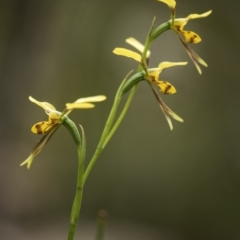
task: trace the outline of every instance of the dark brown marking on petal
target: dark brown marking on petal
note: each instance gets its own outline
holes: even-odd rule
[[[148,75],[148,80],[153,83],[156,83],[155,77],[154,77],[150,75]]]
[[[177,31],[180,32],[181,32],[180,27],[181,26],[177,25],[175,26]]]
[[[196,38],[197,38],[197,35],[195,34],[189,39],[189,43],[194,43]]]
[[[166,94],[169,94],[169,90],[171,89],[171,85],[170,85],[165,82],[163,82],[167,84],[167,88],[166,86],[164,93]]]
[[[60,121],[58,120],[60,119],[53,119],[51,118],[50,120],[51,124],[55,124]]]
[[[37,131],[37,134],[42,134],[43,133],[42,129],[42,125],[45,123],[43,121],[42,123],[36,124],[35,127]]]

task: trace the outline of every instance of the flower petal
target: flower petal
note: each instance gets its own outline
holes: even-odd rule
[[[127,43],[134,47],[139,51],[142,53],[143,53],[145,46],[137,40],[135,38],[129,37],[131,38],[127,38],[126,41]],[[152,53],[148,50],[146,54],[146,58],[149,58],[151,54]]]
[[[185,26],[188,22],[190,20],[199,18],[203,18],[209,16],[211,14],[212,10],[211,10],[209,11],[208,11],[202,14],[189,14],[187,17],[183,18],[176,18],[174,21],[174,25],[172,26],[175,30],[179,31],[179,29],[180,27],[182,31],[183,30],[183,26]]]
[[[117,55],[119,55],[131,58],[140,63],[141,63],[141,55],[137,53],[127,49],[123,48],[116,48],[113,50],[113,54],[114,53]]]
[[[157,84],[161,92],[165,94],[172,94],[176,93],[176,91],[175,87],[168,82],[164,81],[159,81],[155,84]]]
[[[184,122],[184,120],[175,113],[169,108],[168,107],[167,112],[171,117],[180,122]]]
[[[189,43],[195,43],[195,44],[200,42],[201,40],[200,36],[194,32],[192,31],[181,31],[181,32],[185,38],[185,41]]]
[[[162,105],[159,103],[159,105],[168,123],[171,131],[172,129],[173,131],[173,127],[172,122],[170,118],[165,111]]]
[[[85,109],[94,108],[95,106],[94,104],[90,103],[68,103],[66,104],[67,110],[78,109]]]
[[[147,77],[149,81],[154,82],[158,81],[160,73],[162,72],[162,69],[161,68],[157,68],[155,69],[148,69],[148,75]]]
[[[201,40],[200,36],[194,32],[190,31],[188,31],[184,30],[184,26],[188,23],[189,20],[193,19],[202,18],[206,17],[211,14],[212,11],[211,10],[202,14],[191,14],[189,15],[185,18],[181,18],[175,19],[174,23],[172,27],[172,29],[179,33],[183,34],[185,38],[185,41],[189,43],[199,43]]]
[[[48,109],[55,110],[55,107],[51,104],[47,102],[42,102],[38,101],[30,96],[29,95],[29,100],[34,103],[41,107],[45,110],[48,108]]]
[[[161,62],[158,66],[159,68],[163,70],[163,69],[175,66],[179,66],[186,65],[189,63],[187,62]]]
[[[32,132],[36,134],[43,134],[49,131],[55,124],[54,124],[49,121],[41,121],[43,122],[39,122],[33,125],[31,129]]]
[[[187,16],[188,21],[189,20],[193,19],[202,18],[209,16],[212,12],[212,10],[210,10],[206,12],[201,14],[191,14]]]
[[[26,164],[27,164],[27,168],[30,169],[32,163],[35,156],[32,154],[31,154],[25,161],[20,164],[20,166],[22,166]]]
[[[87,97],[85,98],[81,98],[75,101],[74,103],[79,103],[94,102],[100,102],[106,100],[106,96],[102,95],[98,95],[98,96]]]
[[[170,116],[176,120],[180,122],[184,122],[184,120],[171,110],[163,101],[159,96],[159,104],[166,118],[171,130],[173,129],[173,126],[170,118],[168,117]]]
[[[192,50],[184,40],[179,36],[179,38],[183,45],[187,53],[197,69],[198,73],[199,71],[200,76],[202,72],[200,67],[198,63],[199,63],[204,66],[206,67],[208,66],[206,62]]]
[[[168,8],[175,9],[176,3],[176,1],[174,0],[157,0],[164,3],[168,5],[170,7]]]
[[[62,113],[58,111],[52,109],[46,108],[45,113],[46,111],[46,113],[49,117],[51,120],[59,120]]]
[[[173,126],[171,120],[169,116],[173,117],[174,119],[178,121],[183,122],[183,119],[181,118],[170,109],[163,101],[155,89],[153,85],[154,84],[149,84],[159,104],[159,106],[160,106],[163,113],[166,118],[171,130],[173,129]]]
[[[19,165],[22,166],[24,165],[27,164],[27,168],[29,169],[35,156],[41,152],[43,148],[47,143],[58,128],[61,125],[59,124],[55,125],[54,126],[47,134],[46,134],[39,140],[41,141],[38,141],[37,145],[33,148],[31,153],[29,157],[23,162]]]

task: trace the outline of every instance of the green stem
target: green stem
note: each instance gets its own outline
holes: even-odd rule
[[[86,143],[84,131],[82,127],[80,126],[82,134],[82,142],[81,140],[79,132],[75,124],[68,118],[62,123],[68,129],[74,140],[77,146],[78,158],[78,167],[77,180],[76,191],[74,200],[71,212],[69,229],[68,236],[68,240],[73,240],[74,238],[75,233],[79,217],[81,207],[83,191],[83,183],[84,167],[86,151]]]
[[[171,24],[168,20],[168,22],[166,22],[160,25],[153,31],[152,32],[151,36],[150,39],[151,37],[151,42],[153,41],[158,37],[164,32],[170,29],[171,29]]]
[[[107,121],[100,140],[96,150],[84,174],[84,185],[89,175],[99,156],[119,126],[123,119],[129,107],[137,88],[137,84],[133,86],[129,95],[126,103],[121,113],[118,118],[113,127],[112,126],[116,113],[118,107],[122,97],[121,89],[122,90],[123,83],[122,83],[117,92],[113,106],[111,110]],[[170,28],[170,26],[168,22],[163,24],[158,27],[153,31],[153,26],[155,22],[155,18],[154,18],[149,31],[145,44],[144,50],[142,54],[142,61],[143,63],[147,63],[146,58],[147,51],[148,51],[154,39],[164,32]],[[144,69],[143,68],[140,64],[138,68],[138,73],[142,71]]]
[[[102,151],[104,147],[103,146],[105,140],[108,135],[113,123],[116,113],[118,107],[120,103],[122,96],[121,94],[122,88],[130,73],[129,73],[123,81],[119,87],[115,97],[113,105],[106,123],[104,129],[97,147],[93,156],[89,163],[83,177],[83,184],[84,184],[97,160]]]
[[[124,107],[120,115],[112,128],[110,132],[106,138],[103,145],[103,149],[105,147],[115,132],[119,126],[125,115],[129,107],[132,100],[137,89],[137,83],[132,89],[130,94]]]
[[[135,84],[132,88],[132,89],[129,95],[126,103],[122,111],[114,125],[111,130],[104,143],[104,147],[105,147],[117,129],[122,121],[131,103],[137,89],[138,84]],[[152,30],[153,32],[153,27],[155,22],[155,18],[154,18],[150,28],[149,33],[145,42],[145,45],[144,50],[142,54],[142,62],[146,62],[146,56],[147,52],[150,48],[152,42],[151,38]],[[137,73],[138,72],[139,74],[142,70],[142,65],[139,65]]]

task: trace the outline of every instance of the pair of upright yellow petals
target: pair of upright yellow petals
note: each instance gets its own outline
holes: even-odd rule
[[[165,94],[172,94],[176,93],[176,90],[174,86],[168,82],[160,80],[159,81],[159,76],[162,71],[166,68],[167,68],[180,65],[185,65],[188,63],[186,62],[176,62],[178,63],[170,62],[163,62],[158,65],[158,68],[150,69],[148,69],[146,75],[146,79],[152,83],[157,85],[159,88],[160,92],[164,93]],[[113,51],[115,54],[131,58],[138,62],[139,63],[145,68],[143,69],[147,69],[147,65],[146,67],[144,62],[143,64],[142,58],[140,54],[130,50],[123,48],[115,48]],[[129,38],[125,41],[134,47],[142,53],[144,49],[144,46],[134,38]],[[149,50],[146,55],[146,58],[149,58],[151,54]]]

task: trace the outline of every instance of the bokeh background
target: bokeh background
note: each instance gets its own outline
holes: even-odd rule
[[[191,13],[202,13],[211,9],[214,13],[207,18],[190,21],[186,29],[192,29],[202,37],[203,41],[192,48],[209,64],[208,68],[202,68],[203,74],[199,75],[176,36],[170,31],[161,36],[152,46],[151,66],[155,67],[160,61],[189,61],[188,66],[168,69],[161,75],[162,79],[170,81],[179,91],[175,96],[164,96],[165,102],[186,121],[182,124],[173,120],[174,130],[170,131],[166,121],[152,93],[145,82],[141,83],[125,119],[95,166],[85,187],[81,216],[76,239],[94,239],[96,228],[96,217],[98,209],[105,209],[109,212],[106,240],[135,239],[167,240],[194,239],[240,240],[240,159],[239,142],[240,138],[239,77],[239,46],[240,38],[238,13],[239,1],[203,1],[178,0],[177,5],[177,17],[184,17]],[[169,9],[163,4],[155,1],[143,0],[94,0],[90,1],[84,0],[53,1],[43,0],[1,0],[0,5],[0,57],[1,97],[0,154],[1,158],[0,177],[0,240],[38,240],[66,239],[68,228],[69,215],[75,191],[77,164],[77,157],[75,147],[67,131],[63,128],[59,129],[45,148],[36,158],[29,172],[25,167],[20,168],[19,164],[28,157],[32,148],[41,137],[30,133],[30,127],[36,122],[47,119],[45,113],[27,99],[29,95],[41,101],[47,101],[53,104],[60,110],[64,108],[64,104],[86,96],[104,94],[108,97],[107,101],[98,104],[94,110],[74,111],[70,118],[84,126],[87,137],[87,161],[91,157],[97,144],[112,104],[117,88],[126,74],[137,67],[134,61],[111,54],[114,47],[128,47],[124,40],[131,35],[143,43],[154,15],[157,17],[157,25],[169,19]]]

